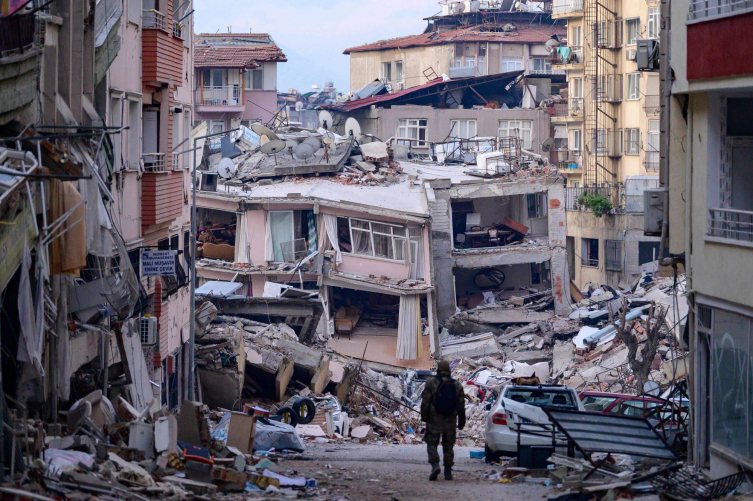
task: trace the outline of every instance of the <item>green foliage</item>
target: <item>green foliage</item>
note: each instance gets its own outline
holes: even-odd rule
[[[591,210],[595,217],[601,217],[605,214],[609,214],[613,207],[613,205],[609,200],[602,196],[597,194],[590,194],[584,191],[580,196],[578,201],[581,206]]]

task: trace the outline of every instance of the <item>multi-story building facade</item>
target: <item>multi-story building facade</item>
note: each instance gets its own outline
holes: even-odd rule
[[[659,38],[661,23],[659,2],[620,0],[553,0],[552,18],[567,21],[567,35],[552,53],[552,68],[565,70],[567,77],[567,92],[560,104],[564,111],[553,116],[552,121],[567,141],[567,151],[560,151],[563,171],[567,178],[568,244],[571,256],[580,256],[570,263],[573,279],[580,288],[587,283],[606,284],[615,287],[640,277],[641,267],[657,259],[658,239],[644,236],[642,232],[642,190],[658,183],[660,126],[659,73],[638,70],[636,56],[638,40]],[[579,199],[585,191],[606,198],[615,207],[611,214],[597,219],[583,212]]]
[[[241,125],[247,126],[255,122],[269,123],[278,112],[277,97],[277,64],[288,60],[269,34],[229,34],[201,34],[196,36],[195,53],[195,79],[194,83],[196,110],[195,120],[208,122],[210,133],[233,129]]]
[[[691,352],[692,451],[688,456],[700,467],[707,468],[713,478],[753,469],[753,430],[751,390],[753,383],[751,340],[753,320],[753,191],[751,160],[753,156],[753,122],[750,118],[753,107],[753,61],[748,55],[753,48],[751,38],[739,34],[749,32],[753,22],[753,9],[746,2],[715,2],[691,0],[672,0],[664,14],[666,26],[663,44],[668,47],[662,64],[671,75],[671,86],[667,87],[665,145],[668,168],[661,179],[669,190],[669,252],[684,262],[690,307],[688,340]]]

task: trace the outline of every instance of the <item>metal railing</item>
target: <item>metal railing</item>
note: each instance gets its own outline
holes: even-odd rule
[[[238,106],[242,105],[242,90],[240,86],[236,85],[230,86],[207,86],[200,88],[196,91],[196,102],[204,105],[227,106]]]
[[[166,15],[156,10],[151,9],[142,11],[142,20],[143,28],[148,29],[159,29],[165,31],[167,31]]]
[[[753,242],[753,212],[733,209],[726,209],[719,208],[715,209],[709,209],[709,214],[707,236],[716,237],[745,242]]]
[[[660,115],[660,95],[644,95],[644,109],[647,115]]]
[[[691,0],[689,8],[688,21],[700,21],[712,18],[737,15],[748,12],[753,11],[753,1],[749,0]]]
[[[561,170],[568,170],[566,169],[574,170],[582,168],[582,155],[580,151],[575,151],[564,149],[564,150],[551,151],[550,157],[552,161],[558,164]]]
[[[173,153],[172,156],[172,169],[175,170],[181,170],[182,167],[181,162],[181,155],[178,153]]]
[[[36,22],[34,14],[18,14],[12,16],[4,17],[0,17],[0,57],[13,54],[17,52],[23,52],[33,46],[35,40]]]
[[[144,163],[144,168],[146,172],[165,172],[165,153],[146,153],[142,155],[142,159]]]
[[[619,199],[619,185],[608,185],[596,187],[565,187],[565,206],[566,210],[577,211],[590,211],[581,205],[580,201],[582,194],[598,195],[610,201],[613,205],[613,209],[621,210]]]
[[[582,117],[584,113],[584,102],[583,98],[570,98],[568,101],[568,114],[571,116]]]
[[[552,14],[564,14],[583,10],[583,0],[554,0],[552,7]]]
[[[647,172],[658,172],[660,164],[660,151],[646,151],[644,162],[645,167]]]
[[[181,39],[183,39],[183,26],[177,22],[173,22],[173,26],[172,31],[174,37]]]
[[[569,48],[570,50],[569,54],[566,54],[561,51],[557,51],[557,46],[551,55],[550,60],[552,65],[577,64],[583,63],[583,46],[568,46],[561,46],[558,48]]]

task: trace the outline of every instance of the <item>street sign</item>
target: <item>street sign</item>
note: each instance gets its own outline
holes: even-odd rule
[[[175,251],[153,251],[142,249],[141,254],[141,277],[158,276],[174,276],[176,272],[175,269]]]

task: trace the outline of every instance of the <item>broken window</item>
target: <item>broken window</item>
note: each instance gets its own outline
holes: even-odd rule
[[[476,137],[477,124],[477,120],[451,120],[451,137],[455,138],[466,139],[470,139]]]
[[[535,194],[527,194],[528,219],[542,218],[547,216],[547,193],[537,193]]]
[[[622,271],[622,241],[616,240],[605,240],[606,263],[605,268],[609,271]]]
[[[396,137],[398,140],[398,144],[409,146],[417,146],[419,147],[426,146],[428,123],[427,119],[400,119],[398,122],[398,127]]]
[[[358,219],[339,217],[338,222],[338,240],[342,252],[394,260],[404,261],[406,257],[407,228],[401,226]]]
[[[499,120],[498,131],[498,137],[518,137],[521,141],[521,147],[527,149],[531,148],[532,142],[532,120]]]
[[[599,240],[590,238],[581,238],[582,245],[581,254],[582,266],[597,267],[599,266]]]

